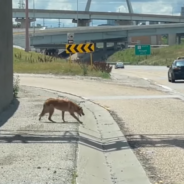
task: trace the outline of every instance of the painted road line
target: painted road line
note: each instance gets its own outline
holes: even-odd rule
[[[83,97],[83,98],[87,100],[119,100],[123,99],[121,100],[128,99],[156,99],[171,98],[180,98],[180,96],[178,95],[153,95],[145,96],[147,95],[143,95],[141,96],[99,96]]]

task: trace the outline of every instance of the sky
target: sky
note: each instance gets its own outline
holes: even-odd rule
[[[171,1],[165,0],[130,0],[133,8],[134,13],[156,14],[171,15],[180,15],[182,5],[183,7],[184,5],[184,1],[182,0],[169,0]],[[29,8],[42,9],[66,10],[77,10],[77,1],[78,1],[78,10],[85,10],[85,5],[86,7],[87,0],[33,0],[29,0]],[[90,11],[113,12],[128,12],[127,3],[126,5],[126,0],[92,0]],[[58,27],[59,25],[59,20],[51,20],[47,19],[43,21],[44,20],[37,19],[36,24],[39,23],[48,27]],[[65,20],[61,19],[60,22],[60,26],[63,27],[72,27],[76,26],[76,24],[72,24],[72,20]],[[90,23],[94,26],[101,24],[107,23],[106,21],[100,20],[94,20]],[[19,0],[12,0],[13,2],[13,8],[18,8],[19,6]]]

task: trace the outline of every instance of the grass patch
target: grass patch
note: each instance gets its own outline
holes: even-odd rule
[[[17,98],[18,96],[19,91],[20,87],[19,85],[20,81],[19,76],[15,77],[14,75],[13,77],[13,94],[14,98]]]
[[[45,74],[51,74],[72,75],[91,76],[105,78],[109,78],[110,74],[99,70],[95,70],[89,65],[84,65],[86,66],[76,63],[70,63],[65,60],[48,56],[41,54],[33,52],[28,53],[22,50],[15,48],[13,49],[14,53],[13,55],[14,57],[14,72],[19,73],[24,73]]]
[[[110,57],[109,56],[108,61],[113,62],[115,62],[119,60],[125,62],[127,62],[133,65],[154,65],[163,66],[170,65],[174,60],[175,59],[180,56],[184,56],[184,44],[180,44],[182,45],[175,45],[166,47],[158,48],[152,48],[151,51],[151,55],[149,56],[136,56],[135,53],[134,48],[131,48],[123,51],[119,51],[114,54]]]
[[[72,175],[72,184],[76,184],[76,179],[78,176],[76,172],[75,171]]]

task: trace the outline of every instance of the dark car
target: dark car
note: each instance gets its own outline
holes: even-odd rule
[[[184,59],[178,59],[174,61],[171,66],[166,66],[169,68],[168,73],[168,81],[171,82],[175,82],[175,80],[179,80],[184,79]]]

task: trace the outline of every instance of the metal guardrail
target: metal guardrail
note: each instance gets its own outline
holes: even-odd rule
[[[106,62],[111,65],[115,65],[117,63],[115,62]],[[123,61],[124,65],[129,65],[131,63],[129,62],[124,62]]]

